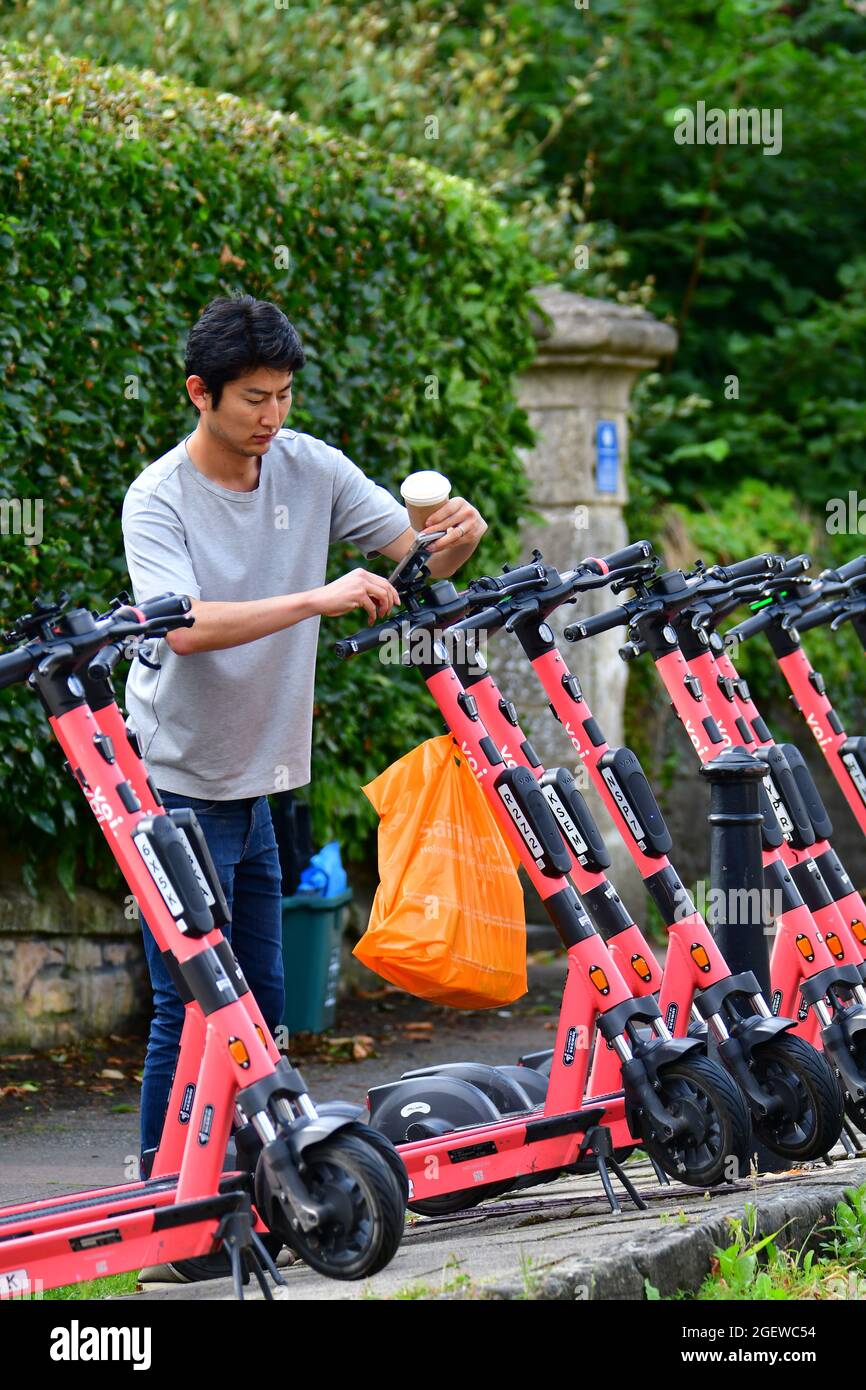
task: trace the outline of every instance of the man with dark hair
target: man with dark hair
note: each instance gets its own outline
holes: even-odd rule
[[[319,620],[362,608],[373,624],[400,602],[388,580],[359,567],[326,585],[328,545],[349,540],[370,557],[378,553],[399,561],[416,538],[405,509],[338,449],[310,435],[282,427],[290,409],[294,374],[306,361],[297,333],[277,305],[245,296],[212,300],[191,330],[186,350],[187,392],[199,415],[195,431],[140,473],[125,494],[122,519],[126,558],[136,602],[169,591],[190,595],[195,624],[161,639],[149,655],[150,666],[134,661],[125,687],[129,720],[166,807],[192,806],[202,826],[233,916],[226,933],[270,1028],[277,1028],[283,1009],[280,869],[267,795],[309,783],[313,696]],[[141,1151],[158,1146],[185,1012],[149,928],[143,920],[144,943],[154,992],[154,1009],[142,1083]],[[475,507],[454,497],[429,518],[428,528],[447,532],[432,548],[429,570],[437,578],[451,575],[472,555],[487,527]]]

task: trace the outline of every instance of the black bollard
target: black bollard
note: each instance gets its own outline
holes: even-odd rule
[[[715,909],[707,915],[715,938],[733,973],[753,971],[769,1006],[771,995],[769,956],[764,908],[760,789],[766,770],[765,765],[740,746],[728,750],[701,768],[701,772],[710,782],[710,883],[714,904],[721,902],[721,910]]]
[[[765,766],[744,748],[734,746],[700,769],[710,783],[710,884],[713,906],[706,919],[733,974],[752,971],[769,1006],[771,995],[768,938],[766,927],[762,850],[760,792]],[[788,1164],[753,1137],[749,1152],[759,1172],[783,1171]],[[718,1056],[711,1030],[708,1037],[708,1056]],[[748,1167],[740,1175],[748,1176]]]

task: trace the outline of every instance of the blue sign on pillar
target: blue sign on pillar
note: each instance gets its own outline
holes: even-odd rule
[[[612,421],[598,420],[596,430],[596,491],[602,493],[617,493],[618,488],[619,451],[616,424]]]

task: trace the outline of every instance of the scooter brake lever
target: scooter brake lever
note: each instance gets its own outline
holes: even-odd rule
[[[505,620],[504,627],[507,632],[512,633],[517,621],[528,616],[538,615],[541,611],[538,599],[532,599],[521,605]]]
[[[74,649],[69,643],[63,643],[53,648],[42,658],[37,667],[38,672],[41,676],[49,678],[55,674],[58,669],[74,655]]]
[[[793,606],[783,610],[779,623],[781,629],[786,632],[790,632],[795,625],[796,621],[801,615],[802,611],[799,606]]]
[[[690,622],[689,624],[692,631],[696,632],[700,630],[703,624],[704,620],[712,615],[712,610],[710,605],[705,603],[695,605],[691,611]]]

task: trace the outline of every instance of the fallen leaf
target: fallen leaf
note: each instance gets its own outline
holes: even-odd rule
[[[27,1053],[22,1054],[7,1054],[1,1059],[6,1062],[32,1060],[35,1054]]]
[[[417,1021],[419,1022],[408,1022],[402,1025],[403,1030],[407,1032],[432,1032],[434,1027],[433,1023],[429,1022]]]
[[[124,1073],[115,1069],[110,1068],[106,1068],[101,1070],[99,1074],[101,1078],[112,1080],[118,1080],[122,1081],[126,1079]]]

